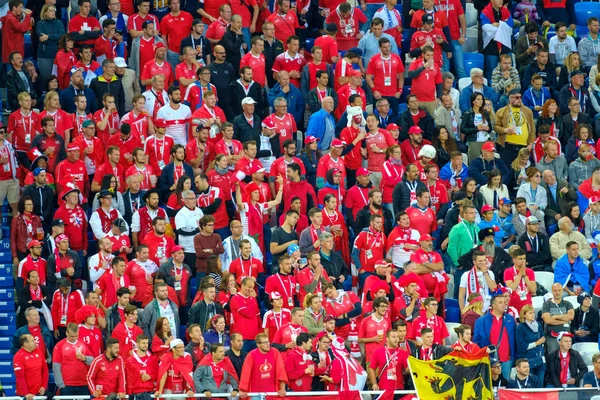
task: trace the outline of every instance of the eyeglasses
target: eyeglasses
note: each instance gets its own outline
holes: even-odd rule
[[[187,200],[196,200],[196,198],[194,197],[188,197],[183,199]]]
[[[288,106],[286,105],[279,105],[275,106],[275,108],[284,108]]]
[[[533,176],[536,178],[541,178],[541,175],[537,174]]]
[[[511,96],[511,98],[516,99],[521,99],[521,95],[513,95],[515,96]]]

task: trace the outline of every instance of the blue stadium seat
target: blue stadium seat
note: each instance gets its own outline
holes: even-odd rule
[[[456,323],[460,323],[460,311],[458,307],[454,307],[450,308],[446,308],[446,316],[445,321],[448,322]]]
[[[484,58],[483,54],[477,53],[469,53],[467,52],[463,54],[464,60],[464,65],[467,75],[469,75],[469,71],[473,68],[477,68],[484,69]]]
[[[576,28],[576,33],[578,38],[581,38],[585,36],[589,33],[589,31],[586,25],[580,26],[581,25],[577,25]]]
[[[576,17],[576,24],[582,26],[586,26],[588,18],[594,16],[598,17],[600,14],[600,3],[596,2],[579,2],[574,4]]]
[[[305,50],[309,52],[311,51],[311,50],[314,45],[315,39],[311,38],[307,39],[306,38],[305,45]]]
[[[403,91],[399,99],[399,103],[405,103],[407,102],[406,99],[409,94],[410,94],[411,86],[403,86]]]
[[[8,262],[10,263],[0,263],[0,277],[8,278],[8,277],[12,278],[12,263]]]
[[[407,111],[407,104],[405,103],[400,103],[398,109],[398,113],[400,114],[404,112],[406,109]]]
[[[33,51],[31,39],[31,34],[27,32],[24,36],[25,42],[24,41],[25,53],[25,59],[29,59],[33,57]]]
[[[14,289],[10,288],[6,288],[4,289],[0,289],[0,312],[11,312],[11,313],[15,311]],[[9,327],[0,325],[0,332],[5,331],[9,331]],[[14,327],[11,331],[9,332],[14,332]]]
[[[0,288],[9,288],[13,287],[14,289],[14,283],[15,283],[12,277],[13,276],[0,276]]]

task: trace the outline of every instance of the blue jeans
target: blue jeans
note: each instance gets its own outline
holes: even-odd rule
[[[166,60],[172,67],[173,71],[175,71],[177,65],[180,63],[179,58],[179,54],[170,50],[168,50],[167,53],[167,60]]]
[[[383,203],[383,207],[384,207],[390,210],[390,211],[394,217],[394,221],[395,219],[395,215],[393,205],[393,203]]]
[[[250,49],[251,45],[251,34],[249,28],[250,27],[243,27],[242,29],[242,33],[244,37],[244,43],[248,44],[247,45],[247,49]],[[258,26],[257,29],[259,28]]]
[[[451,43],[453,51],[452,58],[457,82],[459,78],[467,77],[464,65],[463,49],[463,45],[462,45],[456,40],[451,40]]]
[[[484,75],[487,80],[488,80],[488,84],[491,85],[492,72],[498,65],[499,60],[499,56],[497,55],[484,55],[484,62],[485,68]]]
[[[543,388],[544,379],[546,370],[546,366],[544,363],[535,368],[531,369],[530,373],[536,376]]]
[[[506,379],[508,380],[510,379],[510,375],[513,365],[513,361],[511,360],[504,362],[501,363],[502,376]]]

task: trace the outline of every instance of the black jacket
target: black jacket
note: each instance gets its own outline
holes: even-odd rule
[[[557,193],[564,187],[568,187],[568,191],[565,195],[558,196],[558,202],[555,201],[550,190],[544,181],[541,186],[546,190],[548,200],[548,204],[545,210],[544,209],[546,227],[557,223],[555,216],[556,214],[567,215],[569,204],[570,203],[577,200],[578,196],[576,191],[573,186],[563,179],[557,180]]]
[[[7,89],[8,106],[11,111],[16,111],[20,106],[18,102],[18,95],[22,92],[28,92],[33,100],[37,100],[37,94],[34,88],[34,86],[27,72],[23,71],[24,74],[28,82],[29,89],[25,84],[21,78],[16,70],[12,69],[11,71],[7,73],[5,77],[5,81]],[[43,108],[38,103],[34,108]]]
[[[237,373],[238,377],[242,376],[241,375],[242,367],[248,353],[242,350],[241,349],[240,354],[239,356],[235,355],[231,349],[230,349],[225,352],[225,354],[231,361]]]
[[[17,328],[20,328],[22,326],[27,325],[27,321],[25,317],[25,310],[30,307],[42,308],[42,303],[45,303],[49,310],[51,308],[52,298],[53,294],[49,293],[47,287],[40,285],[43,300],[32,301],[31,296],[31,292],[28,284],[19,290],[18,295],[18,299],[19,313],[17,321]]]
[[[518,238],[517,245],[523,249],[526,253],[526,260],[529,268],[532,268],[536,266],[548,266],[552,264],[549,241],[548,236],[540,232],[537,233],[538,243],[538,252],[534,251],[534,247],[530,242],[526,232]]]
[[[456,203],[452,203],[451,207],[448,210],[444,218],[444,222],[441,228],[439,240],[441,244],[449,235],[451,228],[459,222],[459,216],[460,208]]]
[[[173,185],[175,183],[174,178],[174,163],[172,162],[165,166],[158,180],[157,184],[157,188],[161,194],[161,198],[162,202],[166,204],[171,193],[170,189]],[[193,177],[194,175],[192,166],[184,162],[183,165],[184,173],[189,177]],[[195,184],[192,180],[192,185],[191,190],[195,191]]]
[[[106,327],[104,331],[104,337],[111,337],[112,333],[115,328],[121,321],[120,314],[118,308],[118,303],[116,303],[110,307],[106,311]]]
[[[462,114],[460,124],[460,132],[465,135],[464,142],[476,141],[477,137],[478,128],[474,125],[474,117],[475,115],[472,109],[469,109]],[[492,131],[492,126],[489,114],[484,110],[479,110],[483,118],[487,121],[489,128],[490,128],[488,132],[491,133]]]
[[[600,317],[597,309],[591,306],[585,316],[585,321],[583,321],[583,313],[580,306],[574,312],[574,318],[571,323],[571,333],[575,334],[575,333],[580,327],[585,326],[590,333],[591,334],[585,337],[585,342],[592,342],[596,343],[598,340],[598,335],[600,327]]]
[[[547,382],[558,388],[562,387],[560,380],[561,367],[560,352],[560,348],[547,357],[547,377],[550,382]],[[570,351],[569,368],[570,374],[573,379],[575,379],[575,386],[578,387],[581,380],[588,371],[587,367],[579,352],[572,349]]]
[[[368,228],[370,224],[369,220],[371,216],[370,206],[366,204],[357,214],[355,224],[355,232],[361,232],[364,228]],[[386,236],[390,234],[393,228],[393,224],[394,218],[391,211],[386,207],[382,207],[383,216],[384,224],[384,232]]]
[[[263,54],[265,57],[265,68],[268,86],[272,89],[277,82],[272,71],[275,59],[278,55],[284,53],[284,46],[283,42],[279,40],[274,38],[272,45],[266,40],[264,40],[264,47]]]
[[[439,345],[434,343],[432,346],[432,359],[437,360],[448,354],[454,350],[454,348],[450,346]],[[421,347],[415,347],[413,350],[411,347],[412,352],[412,356],[422,361],[421,352]]]
[[[235,71],[239,71],[240,67],[241,59],[241,55],[240,48],[244,42],[244,38],[242,34],[238,34],[234,32],[228,28],[221,39],[219,43],[221,45],[225,48],[226,54],[226,61],[230,63],[233,67]]]
[[[262,118],[266,117],[264,110],[268,107],[268,102],[264,88],[255,81],[252,82],[247,95],[239,80],[234,80],[229,85],[230,103],[228,107],[233,116],[231,119],[242,114],[243,110],[241,103],[245,97],[252,97],[256,103],[254,113]]]
[[[321,263],[323,267],[329,276],[337,278],[342,275],[346,278],[348,278],[350,270],[340,255],[336,252],[332,251],[328,260],[320,250],[321,259]],[[337,289],[342,289],[342,284],[337,279],[333,282]]]
[[[137,210],[132,209],[131,192],[127,189],[123,194],[123,198],[125,209],[125,213],[123,217],[130,227],[131,225],[133,213]],[[145,202],[143,198],[145,191],[141,190],[137,193],[139,194],[138,200],[137,198],[138,204],[138,209],[146,206]],[[176,211],[174,215],[170,215],[169,212],[170,208],[167,208],[167,214],[171,217],[175,217]]]
[[[545,118],[541,116],[536,120],[536,132],[539,130],[540,126],[545,125],[551,127],[553,122],[556,130],[558,128],[559,135],[558,137],[564,151],[566,147],[569,137],[563,135],[564,130],[563,129],[563,117],[559,115],[552,118]]]
[[[260,139],[259,136],[262,129],[261,125],[262,119],[258,115],[254,114],[253,117],[253,125],[251,126],[244,115],[240,113],[231,121],[234,126],[234,134],[233,138],[243,143],[247,142],[247,141]],[[257,146],[258,148],[258,141]]]
[[[220,63],[213,62],[207,66],[211,73],[211,82],[215,87],[217,91],[218,101],[217,105],[225,110],[231,100],[231,95],[229,92],[229,84],[238,78],[239,74],[234,69],[231,64],[225,61],[226,62]]]
[[[504,284],[504,271],[513,265],[512,257],[500,246],[495,246],[495,252],[494,259],[490,268],[494,274],[496,283],[500,284]],[[466,271],[470,270],[473,266],[473,252],[481,249],[477,247],[459,257],[459,268]]]
[[[568,98],[577,96],[572,93],[573,87],[572,89],[571,83],[560,88],[560,101],[558,102],[560,109],[561,114],[565,115],[569,114],[570,110],[568,108]],[[586,100],[581,102],[580,108],[582,113],[585,113],[589,115],[593,113],[593,109],[591,105],[590,95],[586,86],[580,88],[582,95],[582,99],[584,95]]]
[[[195,303],[189,310],[189,315],[187,324],[188,328],[191,324],[198,324],[206,331],[206,325],[209,319],[213,316],[217,314],[223,315],[223,309],[221,305],[213,301],[214,309],[214,313],[209,314],[208,306],[204,300]]]
[[[49,185],[45,185],[40,187],[33,183],[33,184],[26,186],[23,191],[23,196],[29,196],[32,198],[34,205],[34,214],[39,216],[42,220],[44,228],[48,233],[53,216],[54,202],[54,193]]]
[[[411,192],[407,184],[406,175],[402,179],[395,187],[392,194],[393,198],[393,204],[395,212],[403,211],[411,205],[411,201],[410,198]],[[415,191],[417,191],[421,188],[426,189],[426,185],[418,179],[417,184]]]
[[[310,113],[314,113],[318,111],[322,108],[320,99],[317,93],[317,88],[313,88],[308,92],[306,100]],[[334,101],[334,110],[337,109],[338,103],[338,96],[335,90],[327,86],[326,91],[326,96],[332,97]]]
[[[563,129],[559,133],[559,139],[565,150],[569,140],[572,136],[575,129],[575,125],[573,120],[569,112],[562,116],[562,125]],[[580,112],[577,118],[578,125],[585,124],[589,125],[594,134],[594,121],[588,114]],[[596,138],[596,136],[593,137]]]
[[[419,121],[418,125],[423,131],[423,138],[431,142],[434,130],[434,122],[433,118],[427,111],[420,109],[422,116]],[[401,113],[399,120],[401,129],[400,131],[399,142],[408,139],[408,129],[414,125],[414,121],[411,114],[410,110],[407,109]]]
[[[95,93],[97,100],[101,101],[105,93],[111,93],[115,98],[115,102],[120,118],[125,114],[125,96],[123,86],[120,78],[116,75],[108,82],[103,75],[102,75],[93,79],[88,87]]]

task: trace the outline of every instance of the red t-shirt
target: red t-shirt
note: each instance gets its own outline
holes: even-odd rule
[[[155,16],[151,14],[147,14],[144,18],[138,14],[133,15],[129,15],[127,23],[127,31],[133,30],[140,31],[143,29],[142,26],[145,21],[150,21],[154,22],[154,29],[160,32],[160,24],[159,19]],[[125,13],[123,9],[123,4],[120,10]]]
[[[421,330],[426,327],[432,329],[434,336],[433,343],[436,344],[443,345],[445,338],[449,337],[449,333],[446,326],[445,321],[440,317],[436,315],[431,318],[426,317],[425,313],[423,313],[413,321],[412,326],[412,330],[409,339],[415,339],[416,337],[420,337]]]
[[[295,120],[291,113],[286,113],[283,117],[279,117],[275,114],[271,114],[271,118],[275,126],[275,132],[279,135],[280,151],[282,155],[284,151],[283,144],[287,139],[293,139],[293,134],[298,130]]]
[[[179,54],[181,41],[189,35],[193,20],[192,15],[185,11],[181,11],[176,17],[171,12],[162,18],[160,30],[162,36],[167,38],[167,45],[168,49]]]
[[[174,145],[173,137],[165,136],[159,139],[152,135],[146,141],[144,145],[144,151],[148,158],[148,164],[156,175],[160,176],[162,169],[165,165],[169,163],[171,151],[171,149]]]
[[[406,213],[408,214],[410,220],[410,224],[412,228],[417,230],[421,236],[430,234],[437,229],[437,221],[435,213],[429,206],[424,210],[421,209],[415,206],[411,206],[406,209]]]
[[[219,18],[219,10],[220,6],[224,4],[228,4],[228,0],[198,0],[198,7],[204,10],[208,14],[215,18]],[[210,20],[204,17],[201,18],[205,24],[210,24]]]
[[[341,14],[338,9],[330,11],[325,23],[334,23],[338,27],[336,36],[342,38],[351,38],[358,41],[355,37],[360,31],[360,25],[367,22],[367,18],[360,8],[352,8],[348,17],[344,18]]]
[[[267,20],[273,23],[275,30],[274,35],[277,39],[282,41],[286,47],[285,43],[289,37],[295,35],[295,30],[300,27],[296,13],[289,12],[284,15],[275,12],[268,17]]]
[[[216,40],[220,40],[225,33],[227,28],[227,24],[219,17],[218,19],[210,24],[205,34],[206,38]]]
[[[38,125],[40,125],[40,115],[32,110],[28,116],[23,115],[22,110],[17,110],[9,115],[7,133],[12,135],[12,143],[16,151],[29,151],[31,147],[31,142],[39,131],[37,131]]]
[[[250,52],[249,52],[242,57],[240,65],[240,69],[245,66],[251,67],[253,74],[253,80],[257,83],[264,87],[266,83],[266,64],[265,57],[262,53],[257,57]]]
[[[361,231],[357,236],[354,243],[354,247],[357,248],[360,252],[361,269],[367,272],[374,273],[375,269],[375,264],[377,260],[384,259],[385,235],[382,231],[379,238],[370,231]]]
[[[55,132],[63,138],[64,141],[65,137],[65,133],[73,128],[71,119],[68,113],[59,108],[54,114],[50,114],[45,110],[41,111],[39,115],[37,128],[36,132],[43,132],[41,122],[43,118],[49,116],[53,118],[55,123]]]
[[[368,153],[368,170],[371,172],[381,172],[386,158],[385,150],[397,142],[392,137],[386,130],[380,128],[375,134],[368,133],[365,142]],[[377,146],[382,152],[376,152],[373,150],[373,146]]]
[[[381,390],[388,390],[403,389],[403,372],[408,366],[408,359],[409,353],[399,349],[390,349],[384,346],[376,350],[372,356],[369,367],[379,373],[378,385]]]
[[[317,80],[316,76],[318,71],[327,71],[327,65],[324,61],[317,65],[310,61],[307,65],[309,80],[309,91],[318,86],[317,85]],[[327,90],[321,92],[321,91],[317,89],[317,93],[321,102],[322,102],[323,98],[327,95]],[[331,76],[330,79],[334,79]]]
[[[252,21],[252,15],[250,11],[254,5],[258,5],[256,0],[228,0],[229,4],[232,10],[232,15],[240,15],[242,18],[242,26],[249,27]],[[261,28],[257,26],[257,31]]]
[[[96,28],[101,29],[98,19],[93,16],[82,17],[81,14],[77,14],[70,19],[68,26],[68,33],[83,31],[92,31]],[[81,44],[85,44],[94,45],[94,39],[90,39],[85,41],[79,42]]]
[[[436,100],[436,85],[443,83],[442,74],[438,66],[434,64],[433,69],[422,71],[417,77],[413,78],[411,88],[411,94],[415,94],[420,102],[432,102]],[[420,57],[411,64],[409,70],[414,71],[423,65],[423,61]]]
[[[164,62],[160,65],[156,64],[155,60],[153,58],[145,64],[142,71],[140,79],[143,80],[151,79],[153,76],[161,74],[165,76],[165,88],[169,87],[173,84],[174,80],[173,72],[171,66],[168,62]],[[151,85],[147,85],[145,90],[149,90],[153,87]]]
[[[404,72],[404,66],[399,56],[395,54],[390,54],[391,60],[390,58],[384,59],[380,53],[371,58],[368,64],[366,73],[373,76],[374,90],[378,91],[383,96],[393,96],[398,90],[398,75],[402,75]]]
[[[361,322],[359,329],[359,338],[373,338],[382,335],[382,340],[379,342],[374,342],[364,343],[366,362],[370,362],[375,351],[381,348],[385,345],[385,337],[387,332],[390,328],[390,323],[389,319],[382,317],[379,321],[375,318],[375,314],[371,314],[370,316],[364,318]]]
[[[112,136],[109,132],[109,129],[115,129],[118,131],[120,127],[120,118],[118,113],[115,109],[108,118],[108,123],[104,129],[100,129],[96,127],[96,136],[100,139],[105,147],[108,147],[109,138]],[[104,109],[100,109],[93,114],[93,120],[97,125],[104,119],[106,114]],[[113,135],[118,135],[118,133],[114,133]]]
[[[532,305],[532,296],[528,289],[524,278],[522,278],[517,287],[517,289],[512,291],[510,298],[510,306],[513,307],[520,313],[523,306],[528,305]],[[511,268],[507,268],[504,272],[504,281],[514,281],[518,274],[514,266]],[[535,282],[535,276],[534,271],[530,268],[526,268],[526,274],[530,281]]]
[[[322,47],[323,57],[322,61],[326,63],[333,64],[332,57],[339,56],[339,53],[337,41],[332,37],[327,35],[323,35],[318,38],[314,41],[314,46],[318,46]],[[330,79],[334,79],[331,76]]]
[[[464,14],[464,10],[461,2],[457,0],[436,0],[435,3],[436,8],[441,11],[446,13],[451,37],[452,40],[457,40],[461,37],[460,31],[459,16]]]
[[[291,313],[287,308],[283,308],[279,313],[275,313],[274,310],[270,310],[265,313],[263,317],[262,327],[263,329],[268,328],[269,340],[272,342],[274,338],[277,331],[282,327],[291,322]]]
[[[123,140],[118,133],[111,136],[108,141],[107,147],[116,146],[120,148],[120,156],[119,163],[125,171],[127,169],[133,165],[133,161],[127,160],[127,157],[133,157],[133,150],[137,148],[142,148],[142,144],[141,139],[137,136],[131,134],[127,140]]]
[[[296,55],[292,58],[287,51],[276,57],[273,65],[272,72],[288,71],[286,72],[296,71],[301,72],[306,62],[304,58],[300,53],[296,53]],[[300,88],[300,79],[294,79],[290,78],[290,83],[294,84],[298,88]]]
[[[509,361],[511,357],[510,350],[510,345],[508,337],[509,336],[505,325],[504,329],[505,331],[502,335],[500,343],[498,347],[498,357],[500,362]],[[490,333],[490,343],[498,344],[498,341],[503,320],[503,318],[498,318],[492,315],[492,325]]]
[[[192,64],[191,68],[185,61],[178,64],[175,69],[175,79],[179,84],[182,93],[185,94],[188,86],[183,86],[179,81],[180,78],[192,79],[196,80],[196,69]]]
[[[421,30],[415,32],[412,37],[410,47],[411,51],[417,48],[421,48],[426,45],[433,47],[434,51],[434,60],[437,65],[441,68],[443,64],[442,46],[436,41],[438,37],[444,38],[442,30],[438,28],[435,28],[428,32]]]

